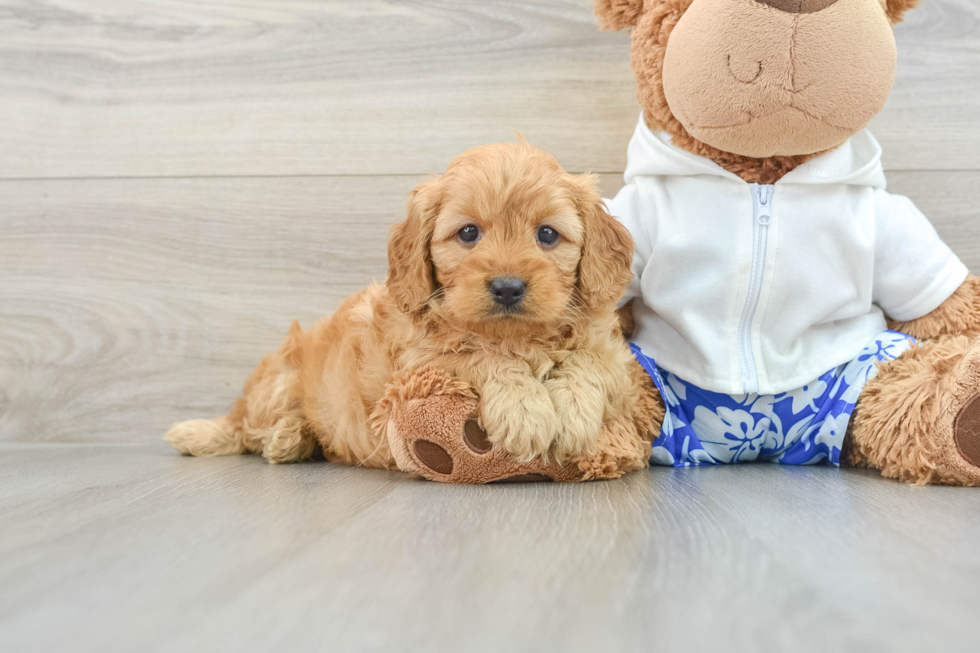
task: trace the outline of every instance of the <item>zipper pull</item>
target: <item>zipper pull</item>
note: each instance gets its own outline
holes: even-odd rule
[[[770,203],[772,192],[771,194],[772,189],[767,186],[758,186],[758,192],[759,210],[757,219],[759,224],[765,226],[770,225],[772,220]]]

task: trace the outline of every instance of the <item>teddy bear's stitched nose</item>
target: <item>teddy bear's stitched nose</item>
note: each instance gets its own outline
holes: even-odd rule
[[[839,0],[756,0],[758,3],[770,6],[781,11],[793,14],[813,13],[818,12],[836,3]]]

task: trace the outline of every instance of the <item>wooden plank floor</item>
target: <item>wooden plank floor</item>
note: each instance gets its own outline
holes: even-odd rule
[[[415,480],[405,475],[317,463],[274,467],[257,458],[187,459],[160,445],[58,445],[0,444],[0,650],[13,652],[216,651],[749,651],[976,651],[975,612],[980,599],[980,492],[956,488],[910,488],[863,471],[757,465],[706,469],[652,469],[612,482],[567,486],[540,484],[485,487],[452,487]]]

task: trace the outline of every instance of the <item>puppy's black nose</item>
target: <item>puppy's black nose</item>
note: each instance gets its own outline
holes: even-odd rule
[[[490,285],[490,290],[495,302],[506,307],[511,307],[520,303],[526,293],[526,284],[522,279],[514,277],[501,277],[493,280]]]

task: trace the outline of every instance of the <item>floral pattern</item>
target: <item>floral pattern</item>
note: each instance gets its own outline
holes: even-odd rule
[[[660,368],[635,345],[630,345],[635,357],[651,376],[666,403],[667,413],[660,434],[654,442],[650,462],[654,464],[681,466],[746,462],[760,460],[789,464],[823,464],[839,465],[840,451],[850,418],[864,385],[878,374],[877,363],[893,360],[916,343],[913,337],[894,331],[885,331],[880,334],[853,360],[830,371],[799,389],[774,395],[727,395],[703,390]]]

